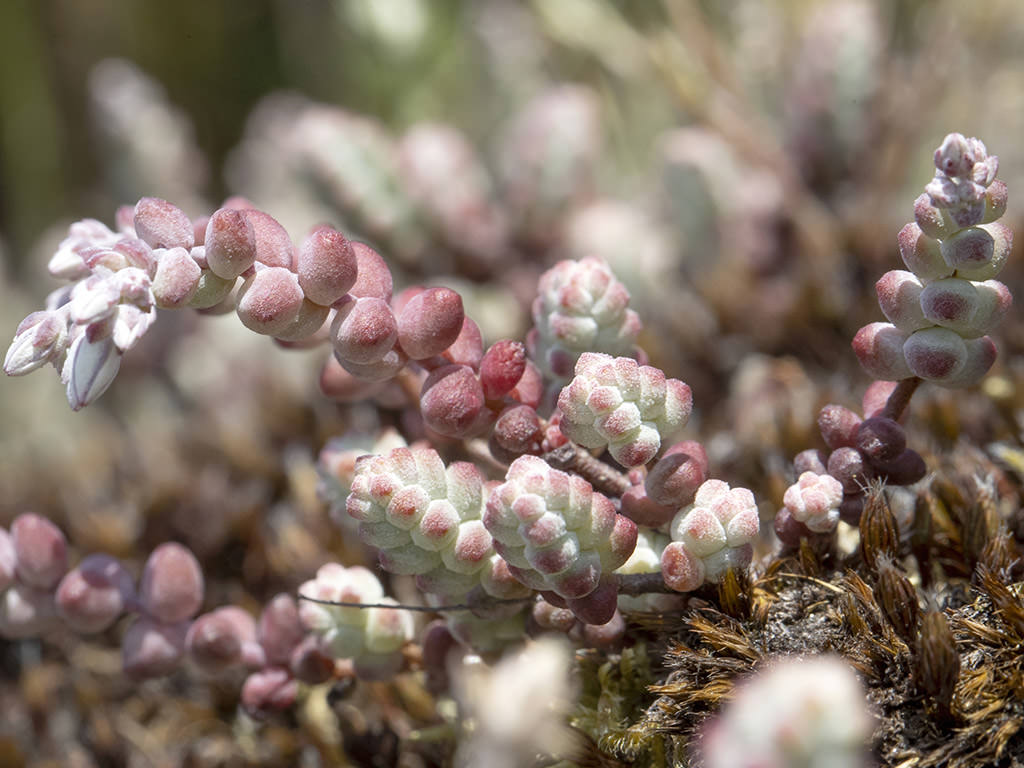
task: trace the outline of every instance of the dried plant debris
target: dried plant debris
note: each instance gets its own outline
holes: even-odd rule
[[[732,699],[738,683],[782,657],[838,654],[856,670],[868,690],[868,701],[876,722],[870,745],[877,765],[908,767],[1024,766],[1024,598],[1024,586],[1006,582],[1007,569],[978,568],[974,588],[948,589],[941,596],[946,603],[939,608],[936,593],[922,594],[899,561],[881,557],[871,583],[852,570],[819,578],[796,572],[797,560],[775,563],[771,573],[749,587],[750,603],[765,606],[739,621],[698,600],[678,616],[675,629],[668,614],[660,624],[648,623],[667,643],[664,659],[667,674],[658,675],[653,643],[626,649],[620,657],[584,659],[585,694],[575,726],[589,735],[592,750],[636,765],[699,765],[693,751],[706,721]],[[1010,537],[1004,532],[991,540],[988,559],[1006,564]]]

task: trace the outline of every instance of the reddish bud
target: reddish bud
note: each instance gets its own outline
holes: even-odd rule
[[[526,350],[522,343],[509,340],[501,340],[492,345],[483,356],[480,365],[480,379],[485,397],[489,400],[496,400],[511,392],[522,377],[526,368]]]
[[[411,298],[402,310],[398,320],[398,340],[404,352],[412,359],[425,359],[440,354],[456,340],[462,328],[464,313],[461,296],[450,288],[434,287],[425,290]]]
[[[205,252],[208,267],[214,274],[223,279],[234,279],[253,266],[257,257],[256,235],[255,230],[246,213],[237,209],[221,208],[210,217],[204,236]]]
[[[158,546],[148,558],[144,568],[139,590],[140,603],[144,611],[155,619],[166,624],[173,624],[194,616],[203,604],[204,582],[199,563],[189,549],[175,542],[169,542]]]
[[[351,244],[339,231],[327,226],[319,226],[308,236],[299,250],[297,268],[299,283],[307,297],[318,304],[328,306],[339,300],[355,285],[357,278],[357,259]]]
[[[483,392],[478,379],[468,366],[448,365],[433,371],[424,382],[421,395],[421,409],[426,425],[442,435],[453,437],[468,437],[480,424],[479,420],[485,405]]]

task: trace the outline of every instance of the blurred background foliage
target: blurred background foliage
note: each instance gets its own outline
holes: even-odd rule
[[[649,174],[656,135],[686,124],[711,124],[761,162],[782,162],[779,151],[797,141],[846,140],[846,168],[800,168],[812,193],[838,181],[829,174],[853,172],[840,182],[851,188],[882,164],[914,157],[914,185],[928,172],[919,146],[929,147],[949,129],[982,136],[1003,155],[1003,176],[1018,173],[1016,150],[1024,120],[1024,7],[1012,0],[967,4],[949,0],[879,0],[854,3],[816,0],[672,0],[645,2],[586,0],[232,0],[214,3],[192,0],[156,4],[98,0],[13,0],[0,5],[0,227],[17,264],[52,222],[89,215],[109,219],[109,206],[162,190],[134,188],[114,175],[90,107],[89,77],[98,63],[112,57],[127,59],[166,89],[167,98],[187,116],[208,167],[201,186],[212,201],[229,192],[221,170],[253,107],[269,92],[284,89],[375,117],[397,131],[422,119],[453,121],[475,140],[485,140],[503,117],[548,82],[585,82],[601,93],[611,176],[628,192],[631,176]],[[812,125],[793,125],[808,106],[817,107]],[[839,83],[823,80],[830,67]],[[860,129],[861,147],[848,141]]]

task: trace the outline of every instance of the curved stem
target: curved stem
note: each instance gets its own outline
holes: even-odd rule
[[[888,398],[881,414],[882,417],[891,419],[895,421],[899,419],[908,405],[912,396],[923,380],[918,377],[913,377],[901,380]]]
[[[590,483],[599,492],[615,497],[621,497],[631,486],[627,476],[600,460],[570,441],[569,443],[546,453],[542,457],[548,464],[557,469],[578,474]]]

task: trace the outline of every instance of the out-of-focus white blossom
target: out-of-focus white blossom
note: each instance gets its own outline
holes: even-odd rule
[[[566,718],[577,696],[570,679],[571,651],[564,642],[554,638],[544,638],[507,657],[493,668],[467,661],[453,670],[454,688],[467,728],[467,738],[460,744],[455,763],[462,767],[514,768],[533,764],[538,756],[556,754],[571,744],[572,738]]]

